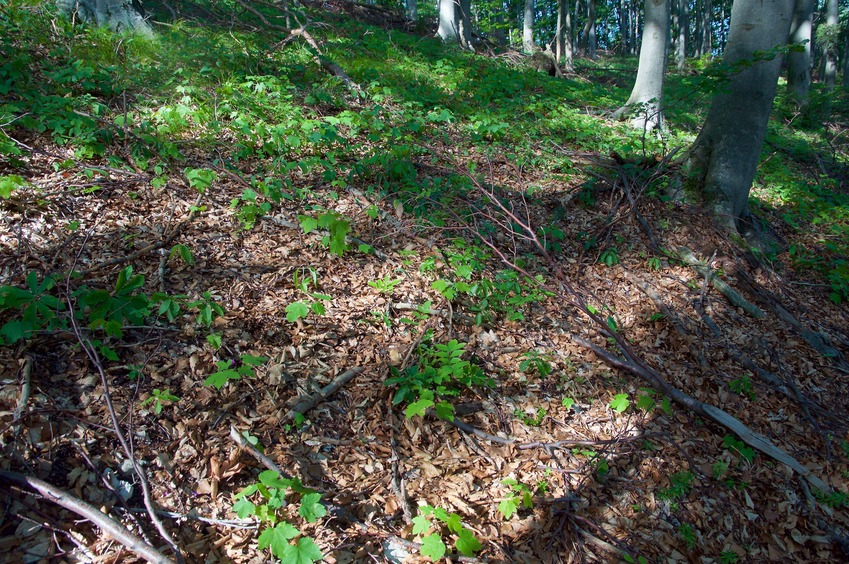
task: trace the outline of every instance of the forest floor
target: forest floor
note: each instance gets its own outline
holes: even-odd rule
[[[443,203],[434,194],[424,215],[414,202],[379,196],[366,181],[332,185],[319,171],[290,172],[300,197],[282,200],[249,221],[238,205],[261,163],[247,159],[235,163],[186,147],[182,165],[217,171],[201,196],[188,175],[173,167],[156,174],[95,155],[82,160],[73,149],[26,130],[6,130],[26,152],[0,158],[0,175],[20,175],[26,182],[0,203],[0,283],[22,289],[52,274],[56,286],[43,290],[80,314],[78,323],[41,330],[0,349],[0,438],[4,469],[35,476],[101,509],[169,554],[144,512],[142,494],[115,434],[107,393],[136,459],[146,472],[166,526],[188,562],[263,562],[255,521],[236,519],[233,496],[269,467],[242,444],[254,440],[269,461],[320,494],[331,511],[311,524],[296,514],[297,503],[279,511],[317,544],[328,562],[421,560],[412,518],[423,504],[455,514],[481,545],[474,558],[490,562],[673,561],[839,561],[848,557],[839,544],[849,530],[849,473],[847,304],[832,304],[822,278],[756,256],[715,227],[700,209],[651,195],[653,183],[673,169],[664,159],[625,169],[607,156],[578,151],[590,161],[567,174],[517,163],[471,144],[459,128],[446,127],[447,135],[418,141],[411,176],[423,187],[472,172],[461,196]],[[132,561],[128,549],[45,497],[28,495],[6,483],[0,486],[0,549],[14,561]],[[563,284],[586,289],[590,306],[643,361],[679,390],[723,409],[774,443],[835,490],[818,493],[786,466],[746,446],[731,432],[672,402],[580,343],[576,336],[617,355],[617,343],[570,303]],[[439,396],[455,405],[457,426],[430,413],[408,416],[387,378],[423,373],[454,340],[465,345],[462,368],[471,381]],[[559,273],[538,257],[516,231],[488,232],[483,220],[495,220],[493,185],[499,197],[544,236]],[[90,289],[104,289],[125,308],[151,309],[141,323],[123,319],[120,337],[85,325],[100,302],[84,303]],[[658,256],[641,219],[663,249],[688,248],[719,277],[767,314],[759,319],[733,305],[694,268],[671,256]],[[322,242],[324,231],[305,232],[302,221],[330,209],[350,221],[349,248],[339,257]],[[217,302],[223,314],[208,310],[209,329],[195,319],[201,304],[168,319],[155,293]],[[295,404],[341,377],[354,375],[300,416],[290,412]],[[781,208],[764,206],[763,217],[787,240]],[[497,256],[484,240],[546,285],[539,289]],[[115,282],[129,265],[143,280],[124,294]],[[492,305],[461,287],[490,280]],[[452,552],[459,530],[432,525]],[[350,148],[373,143],[366,130],[343,141]],[[297,303],[325,305],[289,322]],[[476,216],[451,215],[460,201],[479,211]],[[21,312],[7,307],[0,321],[18,320]],[[132,160],[117,141],[109,153]],[[458,286],[457,295],[446,299],[445,283]],[[204,382],[223,373],[220,390]]]

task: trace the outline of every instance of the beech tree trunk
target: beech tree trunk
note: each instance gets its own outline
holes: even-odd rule
[[[688,0],[678,0],[678,6],[677,15],[678,19],[676,49],[676,64],[679,71],[683,70],[686,64],[687,44],[687,39],[689,28],[689,9]]]
[[[75,15],[81,21],[107,27],[113,31],[118,32],[128,31],[149,37],[154,35],[153,30],[144,17],[142,5],[139,1],[134,5],[133,0],[57,0],[57,6],[61,12],[68,16]]]
[[[567,72],[571,72],[574,70],[572,44],[572,35],[571,18],[569,0],[558,0],[556,43],[555,55],[557,62],[563,64]]]
[[[788,42],[794,45],[788,55],[787,70],[787,90],[795,99],[799,105],[806,104],[811,84],[811,46],[813,23],[813,16],[817,0],[795,0]]]
[[[631,122],[633,127],[649,132],[662,125],[662,116],[661,101],[666,64],[667,60],[666,49],[669,36],[669,0],[645,0],[644,5],[645,15],[637,75],[634,87],[625,105],[614,113],[614,118],[618,119],[630,111],[635,112]]]
[[[594,59],[596,56],[596,33],[595,10],[595,0],[587,0],[587,20],[584,29],[585,52],[590,59]]]
[[[459,40],[459,33],[455,26],[456,18],[455,0],[439,0],[439,8],[438,27],[437,34],[442,40],[446,42]]]
[[[407,17],[409,21],[415,22],[417,19],[417,0],[406,0],[407,13]]]
[[[837,46],[839,30],[838,25],[838,0],[827,0],[826,7],[826,24],[822,30],[821,40],[825,55],[824,82],[827,88],[831,91],[835,87],[837,63]]]
[[[533,53],[534,49],[533,27],[534,23],[534,0],[525,0],[524,4],[523,19],[523,49],[525,53]]]
[[[739,71],[730,76],[728,84],[714,94],[707,118],[701,131],[688,154],[684,169],[686,175],[685,188],[689,195],[700,195],[705,205],[711,208],[720,224],[747,232],[748,198],[759,160],[780,72],[781,57],[774,57],[770,60],[755,60],[755,55],[783,45],[787,40],[795,0],[735,0],[732,8],[729,36],[723,60],[726,65]]]

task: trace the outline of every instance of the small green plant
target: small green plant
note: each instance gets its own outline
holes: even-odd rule
[[[513,413],[514,417],[520,420],[525,424],[532,427],[539,427],[547,414],[547,410],[540,406],[536,411],[534,415],[529,414],[520,408],[516,408]]]
[[[840,508],[849,507],[849,494],[840,490],[836,490],[827,494],[819,490],[815,490],[814,494],[817,500],[832,508]]]
[[[619,263],[620,262],[618,254],[616,247],[611,247],[603,251],[599,257],[599,262],[606,265],[610,267]]]
[[[576,402],[575,402],[574,398],[570,397],[564,397],[561,401],[561,405],[567,409],[568,410],[569,410],[574,406]]]
[[[540,352],[535,350],[527,351],[523,356],[525,359],[520,362],[519,367],[521,371],[526,373],[531,372],[535,372],[542,378],[547,377],[552,371],[552,367],[550,363],[553,358],[550,354]]]
[[[650,270],[654,270],[656,271],[661,269],[662,265],[660,258],[656,257],[652,257],[647,260],[647,265]]]
[[[172,402],[179,401],[180,398],[174,395],[168,390],[164,390],[154,389],[149,397],[142,402],[142,407],[150,403],[153,404],[152,410],[156,415],[160,414],[163,408],[163,402]]]
[[[482,545],[472,531],[464,526],[459,515],[455,513],[450,513],[441,508],[425,505],[419,507],[419,514],[413,518],[413,534],[421,537],[421,555],[431,558],[434,562],[440,560],[445,554],[447,549],[444,539],[449,535],[454,535],[454,545],[459,553],[465,556],[471,556],[482,549]]]
[[[20,340],[30,338],[33,332],[45,329],[64,328],[67,324],[58,314],[66,309],[65,304],[50,292],[55,285],[55,279],[49,276],[40,281],[35,271],[30,271],[26,278],[26,288],[19,288],[12,286],[0,286],[0,310],[11,309],[22,310],[21,317],[7,322],[0,328],[0,338],[7,344],[14,344]]]
[[[695,548],[697,544],[697,537],[695,529],[688,523],[682,523],[678,528],[678,534],[688,549],[691,550]]]
[[[643,556],[639,556],[638,555],[636,559],[629,554],[624,554],[623,558],[627,563],[632,564],[648,564],[648,560]]]
[[[268,358],[247,354],[241,355],[239,363],[229,360],[216,361],[215,365],[217,369],[214,373],[208,376],[204,381],[204,385],[212,386],[219,390],[231,380],[239,380],[245,377],[255,377],[255,367],[260,366],[266,362]]]
[[[756,454],[754,450],[742,441],[730,435],[726,435],[723,439],[723,447],[737,453],[741,459],[746,461],[746,463],[751,464],[754,459]]]
[[[621,393],[615,395],[611,401],[609,405],[610,408],[618,413],[622,413],[630,407],[630,403],[627,393]]]
[[[10,175],[6,176],[0,176],[0,198],[9,199],[13,191],[19,188],[26,186],[27,182],[21,176],[15,175]]]
[[[670,486],[657,492],[657,497],[662,500],[675,501],[684,497],[691,491],[695,475],[691,472],[685,471],[674,474],[670,476]]]
[[[718,561],[723,564],[734,564],[739,561],[739,556],[736,552],[732,551],[724,551],[718,556]]]
[[[215,171],[207,169],[199,169],[187,168],[183,171],[191,187],[196,189],[199,193],[204,194],[206,191],[217,178],[217,174]]]
[[[282,478],[278,472],[267,470],[260,474],[257,482],[246,487],[234,496],[233,510],[242,519],[255,516],[263,530],[258,537],[258,549],[263,550],[268,548],[275,557],[286,563],[309,564],[320,560],[324,557],[312,538],[304,536],[299,529],[287,521],[279,519],[277,512],[287,505],[289,496],[299,496],[298,514],[306,523],[312,523],[327,514],[327,510],[321,502],[321,494],[303,486],[298,478]],[[257,499],[258,503],[254,503],[251,498]]]
[[[381,293],[390,294],[393,292],[395,287],[404,281],[401,279],[391,279],[387,274],[384,278],[371,281],[367,282],[369,286],[377,290]]]
[[[317,315],[323,315],[326,310],[324,302],[333,299],[329,295],[310,290],[318,286],[318,276],[316,271],[312,268],[307,269],[299,269],[295,271],[293,280],[295,288],[307,297],[307,301],[297,301],[290,304],[284,309],[287,311],[286,319],[291,322],[296,322],[300,319],[307,317],[311,312]]]
[[[261,443],[258,437],[253,435],[247,430],[241,432],[241,436],[251,445],[259,451],[259,452],[264,453],[264,447]]]
[[[485,376],[481,368],[463,358],[465,351],[465,344],[452,339],[449,343],[432,345],[423,342],[418,348],[419,362],[409,366],[402,372],[393,367],[392,371],[393,377],[386,380],[384,384],[398,387],[393,399],[393,406],[407,401],[406,417],[423,416],[428,408],[433,408],[439,417],[452,420],[454,408],[445,398],[457,396],[462,388],[482,385],[487,386],[492,385],[492,380]]]
[[[507,521],[522,507],[529,509],[533,508],[533,492],[529,486],[523,484],[512,478],[507,478],[502,480],[502,484],[508,486],[510,490],[509,494],[499,503],[498,510],[503,516]]]
[[[718,480],[722,478],[727,472],[729,467],[729,462],[720,460],[713,463],[711,466],[712,473],[714,478]]]
[[[322,238],[322,244],[326,247],[334,254],[341,257],[348,248],[346,238],[350,230],[350,222],[339,213],[332,211],[328,211],[316,217],[305,215],[298,215],[298,219],[304,233],[309,233],[318,229],[325,229],[330,233]]]
[[[736,394],[747,397],[751,401],[756,401],[756,395],[753,390],[753,386],[751,378],[748,376],[742,376],[739,378],[734,379],[729,382],[729,389]]]

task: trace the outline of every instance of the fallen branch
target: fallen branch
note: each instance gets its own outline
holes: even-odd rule
[[[151,563],[162,564],[173,564],[174,561],[168,558],[108,516],[92,505],[52,485],[37,478],[9,471],[0,470],[0,477],[9,482],[32,489],[40,493],[47,499],[68,510],[89,520],[103,531],[135,554]]]
[[[670,385],[656,372],[645,364],[623,359],[576,335],[572,335],[573,340],[579,345],[592,351],[606,363],[612,367],[620,369],[639,377],[655,389],[667,396],[677,403],[733,432],[745,443],[766,455],[786,465],[803,477],[814,487],[824,492],[830,492],[831,488],[822,480],[791,456],[776,446],[766,437],[750,429],[743,423],[726,412],[712,405],[700,401]]]
[[[304,414],[320,403],[324,402],[328,398],[335,393],[358,374],[363,371],[363,367],[354,367],[337,376],[332,382],[321,389],[319,393],[299,398],[294,405],[284,416],[285,420],[293,419],[297,414]]]
[[[709,276],[708,268],[698,260],[692,252],[688,248],[681,246],[678,250],[678,256],[684,263],[692,267],[701,275],[709,279],[715,289],[725,296],[733,306],[740,308],[753,317],[757,319],[762,319],[766,317],[766,313],[762,310],[744,298],[735,290],[723,281],[717,277]]]

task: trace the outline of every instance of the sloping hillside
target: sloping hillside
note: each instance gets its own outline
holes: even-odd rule
[[[74,25],[39,5],[11,1],[0,10],[0,399],[2,462],[0,545],[18,561],[132,561],[132,550],[53,497],[32,495],[34,477],[90,504],[169,559],[173,557],[147,506],[188,562],[261,562],[273,554],[287,562],[428,561],[426,556],[499,562],[614,561],[834,561],[845,559],[849,470],[847,329],[849,210],[845,97],[816,92],[805,116],[783,99],[777,105],[751,206],[771,229],[774,246],[756,250],[723,232],[695,204],[666,197],[679,157],[697,133],[713,83],[699,68],[668,76],[668,133],[648,139],[605,117],[626,99],[636,61],[611,57],[577,61],[576,73],[559,80],[528,68],[519,54],[455,51],[385,10],[333,2],[309,9],[307,36],[272,29],[280,13],[260,2],[265,23],[237,3],[163,3],[154,13],[158,37],[152,41]],[[346,86],[331,65],[352,79]]]

